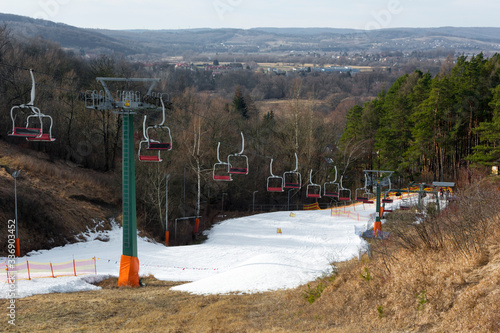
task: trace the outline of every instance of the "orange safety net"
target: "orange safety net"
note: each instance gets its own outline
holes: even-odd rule
[[[121,255],[120,265],[120,269],[118,282],[118,286],[125,286],[138,287],[140,286],[139,281],[139,261],[137,257]]]
[[[303,205],[303,210],[319,210],[320,208],[318,203],[316,201],[316,203],[305,205]]]
[[[0,272],[3,271],[7,274],[0,274],[0,282],[7,282],[9,277],[14,275],[16,280],[30,280],[34,278],[54,278],[62,276],[75,276],[87,274],[97,274],[96,263],[96,258],[95,258],[74,260],[60,263],[55,263],[49,262],[43,263],[25,260],[27,261],[13,264],[0,263]]]

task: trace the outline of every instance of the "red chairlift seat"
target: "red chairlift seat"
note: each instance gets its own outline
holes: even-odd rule
[[[393,203],[393,199],[382,199],[382,203]]]
[[[312,182],[312,170],[313,172],[312,168],[310,171],[310,175],[309,180],[310,184],[307,185],[306,192],[306,197],[309,198],[321,198],[321,185],[316,184]]]
[[[42,114],[38,108],[30,105],[30,106],[23,105],[21,106],[14,106],[11,110],[11,117],[13,126],[13,130],[7,134],[9,136],[26,138],[29,141],[42,141],[51,142],[56,140],[52,137],[51,133],[53,122],[52,117],[47,115]],[[14,110],[18,109],[29,109],[32,113],[31,115],[27,116],[25,126],[15,126],[15,121]],[[43,120],[48,118],[49,122],[49,128],[48,132],[44,132]],[[33,124],[33,120],[35,118],[40,127],[36,127],[36,124]]]
[[[289,189],[299,189],[301,188],[301,184],[299,183],[295,183],[285,182],[284,187],[284,188]]]
[[[284,187],[284,188],[289,189],[300,189],[301,187],[301,175],[298,171],[298,158],[297,153],[295,153],[296,165],[295,169],[291,171],[287,171],[283,173]]]
[[[213,175],[213,179],[217,181],[232,181],[232,179],[230,175]]]
[[[270,192],[284,192],[284,181],[283,177],[277,176],[273,174],[272,167],[273,159],[271,159],[270,166],[270,174],[271,174],[267,179],[267,191]]]
[[[27,137],[25,138],[38,136],[42,133],[40,128],[34,128],[18,127],[14,127],[13,131],[8,134],[10,136]]]
[[[329,197],[334,197],[338,198],[339,197],[339,193],[338,192],[326,191],[325,189],[324,196]]]
[[[162,160],[159,156],[155,155],[140,155],[139,158],[140,161],[149,162],[161,162]]]
[[[232,176],[228,172],[228,170],[230,166],[229,164],[221,161],[220,158],[219,154],[220,146],[220,142],[218,142],[217,151],[217,158],[218,162],[214,164],[213,169],[213,180],[218,181],[232,181]]]
[[[339,189],[339,195],[338,200],[341,201],[351,201],[351,190],[346,188],[343,188],[342,179],[343,181],[343,175],[340,180]]]
[[[324,190],[323,196],[327,197],[338,198],[339,196],[339,185],[340,184],[336,183],[337,177],[337,170],[336,166],[334,166],[335,172],[335,178],[333,181],[325,182],[323,186]]]
[[[244,175],[248,174],[248,168],[244,168],[232,167],[230,165],[228,172],[230,174],[240,174]]]
[[[267,191],[270,192],[282,192],[285,190],[281,187],[267,187]]]
[[[33,137],[27,137],[25,138],[29,141],[40,141],[51,142],[55,141],[55,139],[51,137],[49,133],[43,133],[43,134]]]
[[[160,156],[160,150],[157,150],[157,154],[148,155],[143,152],[148,151],[147,147],[148,148],[150,141],[146,138],[139,142],[138,157],[139,161],[146,162],[162,162],[162,160]]]
[[[172,145],[170,143],[152,142],[153,141],[149,142],[148,149],[151,150],[170,150],[172,149]]]
[[[244,136],[242,132],[241,131],[242,145],[241,152],[233,154],[229,154],[227,158],[228,169],[228,173],[231,174],[247,175],[248,173],[249,167],[248,158],[247,156],[243,154],[244,148]]]
[[[148,144],[146,148],[148,150],[172,150],[172,138],[171,133],[169,127],[164,125],[165,121],[165,106],[162,98],[160,96],[160,100],[162,108],[162,119],[161,123],[146,127],[146,120],[147,116],[144,116],[143,125],[143,135]]]
[[[38,107],[34,107],[35,93],[35,80],[32,69],[30,73],[32,81],[32,86],[30,96],[31,98],[29,103],[12,107],[10,113],[12,124],[12,131],[7,134],[10,136],[19,137],[23,137],[31,141],[44,141],[48,142],[55,141],[51,134],[53,120],[51,116],[43,114]],[[31,113],[26,118],[25,126],[16,126],[16,119],[19,114],[23,114],[26,112]],[[49,129],[47,133],[44,133],[43,126],[44,125],[43,120],[46,119],[50,120]],[[37,125],[30,124],[31,118],[36,118],[38,122]]]

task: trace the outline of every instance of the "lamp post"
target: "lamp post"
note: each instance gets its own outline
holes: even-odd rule
[[[166,179],[166,203],[165,222],[165,245],[167,245],[168,247],[169,239],[168,220],[168,183],[170,176],[170,174],[167,174]]]
[[[259,192],[257,191],[253,191],[253,199],[252,212],[256,211],[255,210],[255,193]]]
[[[12,173],[12,177],[14,178],[15,184],[15,255],[16,257],[20,257],[20,245],[18,233],[18,222],[17,203],[17,178],[22,170],[18,170]]]
[[[186,165],[185,163],[183,172],[184,170],[183,193],[183,217],[187,216],[186,215],[186,169],[187,163]]]
[[[227,193],[222,193],[222,203],[221,208],[223,212],[224,210],[224,195],[227,195]]]

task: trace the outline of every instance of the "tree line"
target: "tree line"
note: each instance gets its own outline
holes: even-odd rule
[[[433,77],[427,72],[417,71],[401,76],[389,89],[381,91],[375,99],[360,106],[356,106],[348,111],[346,127],[341,140],[343,145],[359,144],[357,166],[362,168],[395,170],[400,175],[410,180],[456,180],[460,169],[474,165],[489,166],[500,163],[499,145],[500,141],[499,105],[500,59],[497,54],[488,59],[481,53],[472,57],[460,56],[452,65],[443,67],[440,73]]]

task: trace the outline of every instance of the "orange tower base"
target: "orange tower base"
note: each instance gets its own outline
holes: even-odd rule
[[[128,256],[124,255],[121,255],[120,265],[120,269],[118,283],[118,287],[125,286],[138,287],[140,286],[139,279],[139,261],[137,257]]]
[[[375,221],[374,224],[374,233],[378,233],[382,231],[382,225],[381,221]]]
[[[169,231],[165,231],[165,245],[168,246],[169,244]]]

